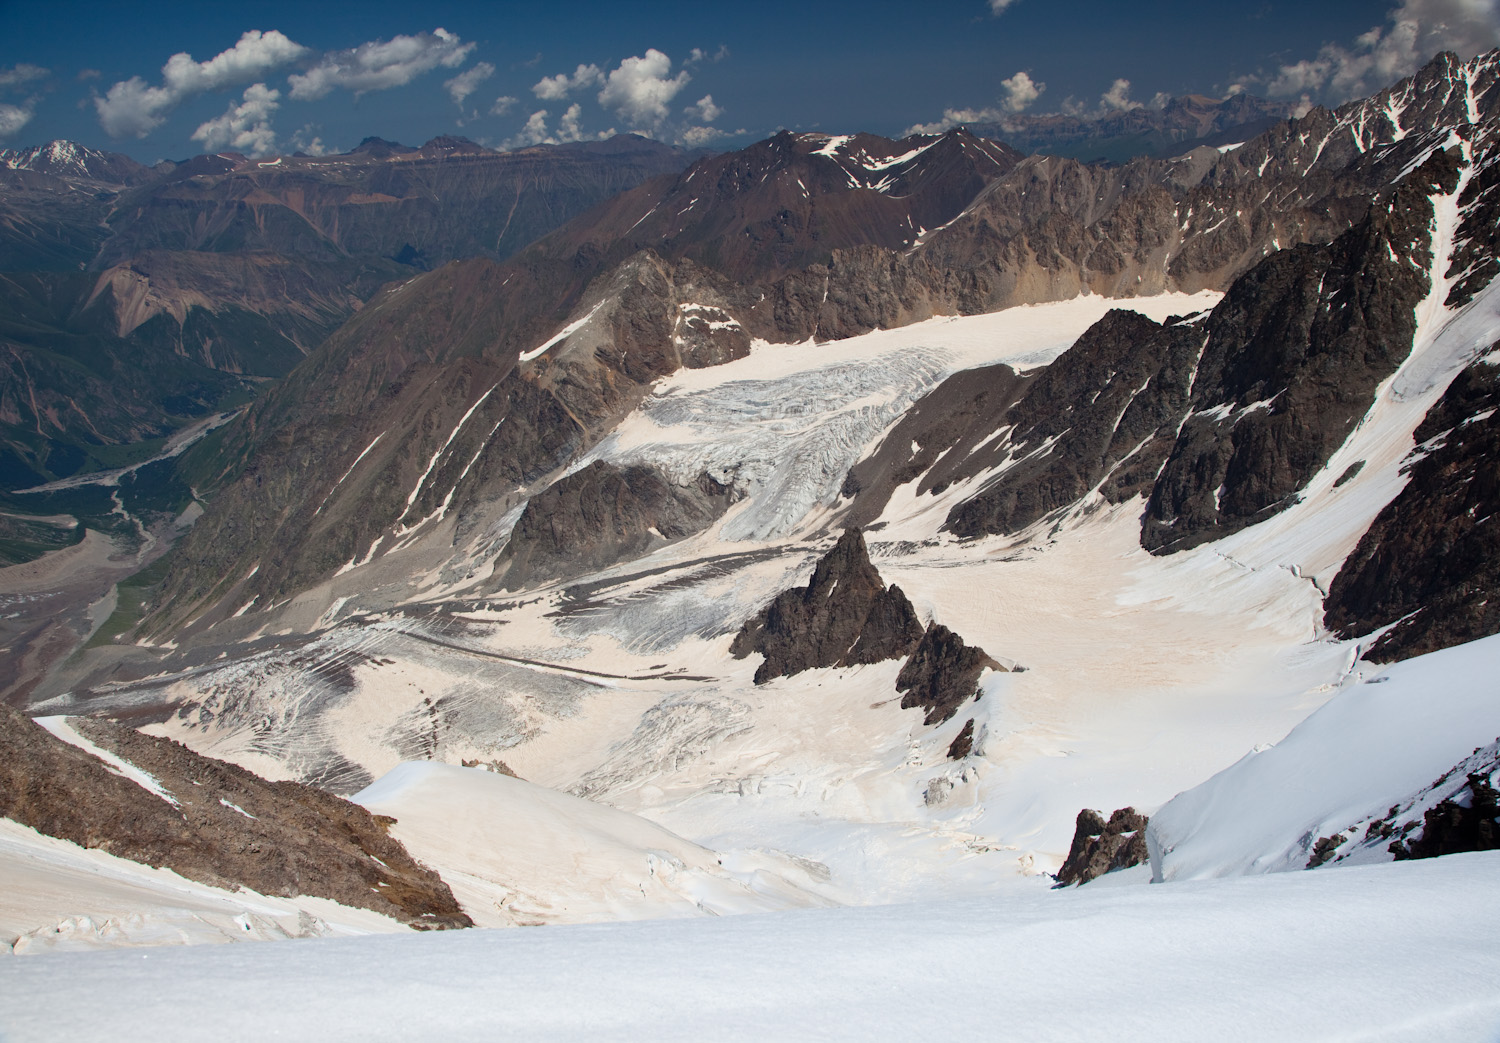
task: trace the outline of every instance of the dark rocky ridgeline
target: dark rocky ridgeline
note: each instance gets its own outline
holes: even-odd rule
[[[390,916],[420,930],[473,926],[439,876],[418,863],[386,831],[388,824],[358,805],[296,782],[268,782],[239,767],[199,756],[170,740],[146,736],[118,724],[98,720],[72,719],[78,733],[154,777],[178,803],[177,807],[107,768],[98,758],[58,739],[15,711],[0,707],[0,814],[44,833],[222,888],[246,887],[268,895],[321,897]]]
[[[1131,807],[1115,810],[1106,823],[1100,812],[1086,808],[1079,812],[1070,852],[1056,876],[1057,887],[1087,883],[1109,872],[1146,863],[1149,858],[1144,834],[1149,820]]]
[[[1407,251],[1414,238],[1374,242],[1378,232],[1417,221],[1417,204],[1370,214],[1370,199],[1456,128],[1473,138],[1465,99],[1471,78],[1479,120],[1492,120],[1500,100],[1491,65],[1459,66],[1445,57],[1393,92],[1282,124],[1228,154],[1205,148],[1171,160],[1140,160],[1119,168],[1089,167],[1055,157],[1017,157],[961,132],[906,142],[781,135],[736,153],[702,159],[680,175],[656,178],[593,209],[480,278],[468,263],[436,271],[366,307],[276,389],[274,406],[254,410],[219,441],[183,463],[202,471],[201,491],[236,486],[211,505],[166,587],[174,608],[144,631],[162,637],[230,595],[229,613],[256,595],[262,606],[307,589],[343,564],[392,547],[451,497],[461,542],[520,501],[519,487],[553,475],[627,413],[653,380],[676,368],[735,356],[753,336],[781,342],[836,338],[943,314],[970,314],[1087,291],[1118,296],[1227,286],[1272,251],[1299,242],[1328,242],[1361,222],[1372,249]],[[1287,498],[1336,423],[1285,404],[1298,392],[1184,446],[1154,518],[1153,549],[1225,532]],[[514,356],[542,343],[599,300],[607,304],[587,330],[505,376]],[[1242,448],[1218,444],[1232,425],[1249,441],[1229,473],[1229,502],[1208,514],[1221,481],[1195,481],[1194,458],[1211,471]],[[449,309],[487,317],[457,346],[422,330],[423,315],[441,332]],[[410,309],[409,338],[425,350],[411,353],[397,336],[368,337],[385,315]],[[485,391],[484,368],[500,385],[468,426],[443,449],[457,419]],[[387,435],[320,512],[314,509],[370,440]],[[1244,391],[1256,382],[1231,372],[1205,391]],[[449,281],[467,283],[481,306],[436,292]],[[436,452],[438,469],[407,508],[406,498]],[[703,340],[721,322],[741,331]],[[1198,410],[1234,404],[1193,397]],[[695,324],[684,304],[711,308]],[[1391,123],[1396,111],[1412,115],[1406,126]],[[1179,500],[1192,517],[1166,513]],[[1352,244],[1330,260],[1352,261]],[[1291,367],[1299,380],[1321,374]]]
[[[940,478],[943,483],[999,465],[1009,456],[1017,459],[1000,480],[950,511],[946,526],[960,536],[1016,532],[1053,511],[1072,504],[1096,486],[1111,503],[1148,491],[1167,454],[1189,400],[1190,384],[1206,334],[1198,324],[1183,323],[1161,326],[1135,312],[1116,310],[1107,314],[1033,381],[1015,405],[990,427],[1010,427],[1010,433],[961,460],[963,470]]]
[[[1183,549],[1236,531],[1283,509],[1344,441],[1373,402],[1376,388],[1410,354],[1416,323],[1414,308],[1430,289],[1432,193],[1456,188],[1459,161],[1456,150],[1437,153],[1399,184],[1389,198],[1375,203],[1364,221],[1326,246],[1305,245],[1274,255],[1237,280],[1207,321],[1208,337],[1194,385],[1192,408],[1152,493],[1143,524],[1142,545],[1155,552]]]
[[[1325,626],[1342,638],[1356,638],[1390,625],[1364,656],[1372,661],[1391,662],[1500,633],[1500,519],[1500,369],[1486,360],[1471,364],[1454,381],[1414,433],[1419,448],[1407,466],[1408,480],[1401,493],[1382,510],[1330,585],[1325,604]]]
[[[1036,379],[993,429],[1011,429],[968,464],[972,469],[1017,459],[996,482],[950,512],[948,527],[961,536],[1015,532],[1096,488],[1112,503],[1147,493],[1141,544],[1153,552],[1179,550],[1229,534],[1287,507],[1369,409],[1377,387],[1411,351],[1416,306],[1429,290],[1431,192],[1453,190],[1457,177],[1457,155],[1439,151],[1368,212],[1365,221],[1325,246],[1305,245],[1278,252],[1239,277],[1207,319],[1159,326],[1131,312],[1108,314]]]
[[[933,725],[950,719],[963,703],[979,695],[978,680],[985,669],[1004,670],[1002,666],[978,647],[966,645],[962,638],[944,626],[934,622],[929,625],[897,677],[896,689],[903,694],[901,706],[905,708],[921,707],[925,712],[924,725]]]
[[[1140,106],[1099,116],[1051,114],[1013,114],[994,121],[967,124],[975,133],[1002,140],[1025,152],[1067,156],[1086,161],[1102,159],[1119,163],[1141,155],[1173,155],[1199,144],[1217,146],[1244,142],[1291,115],[1294,106],[1242,93],[1223,100],[1194,94],[1173,98],[1161,107]]]
[[[753,679],[758,684],[811,669],[873,663],[907,656],[923,639],[922,627],[911,604],[899,587],[887,587],[870,561],[861,531],[850,528],[818,563],[807,586],[782,592],[765,609],[744,624],[729,649],[739,659],[758,651],[765,656]]]
[[[597,460],[581,470],[562,479],[528,502],[496,567],[497,589],[517,590],[537,582],[577,576],[641,554],[706,529],[727,510],[735,498],[733,490],[704,473],[688,486],[677,485],[653,467],[642,465],[617,466]]]

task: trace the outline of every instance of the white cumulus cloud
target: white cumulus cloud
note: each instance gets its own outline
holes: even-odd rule
[[[691,78],[686,69],[671,76],[671,58],[652,47],[644,55],[627,58],[610,74],[597,99],[603,107],[617,112],[632,129],[656,129],[669,117],[669,105]]]
[[[1130,80],[1123,78],[1117,78],[1109,89],[1100,96],[1100,108],[1105,111],[1128,111],[1144,107],[1142,103],[1129,99]]]
[[[266,72],[302,57],[308,50],[277,31],[264,32],[252,30],[243,34],[235,46],[204,62],[196,62],[185,52],[171,55],[162,71],[166,89],[181,97],[234,86],[259,77]]]
[[[51,77],[50,70],[30,63],[19,63],[11,68],[0,67],[0,93],[19,95],[29,94],[32,84]],[[4,140],[19,132],[33,117],[39,95],[31,94],[18,103],[0,103],[0,140]]]
[[[567,98],[572,92],[602,85],[606,81],[603,72],[596,64],[579,64],[573,76],[562,73],[541,79],[532,89],[535,96],[544,101],[555,101]]]
[[[223,115],[200,125],[191,137],[202,144],[206,151],[212,152],[227,148],[254,156],[266,155],[275,150],[275,135],[269,120],[279,107],[280,91],[268,88],[264,83],[256,83],[245,89],[241,104],[231,104]]]
[[[1281,66],[1270,78],[1247,78],[1246,82],[1265,81],[1267,93],[1274,96],[1319,95],[1333,104],[1368,94],[1412,73],[1439,51],[1451,50],[1466,58],[1500,44],[1500,4],[1495,0],[1406,0],[1388,12],[1385,25],[1377,25],[1359,36],[1349,46],[1333,43],[1325,45],[1316,57]]]
[[[512,96],[503,95],[496,98],[490,110],[490,115],[505,115],[519,103],[519,99]]]
[[[692,148],[704,147],[720,139],[745,136],[748,132],[744,127],[731,132],[708,126],[690,126],[683,130],[676,138],[676,143]]]
[[[1016,2],[1018,0],[989,0],[989,4],[991,11],[994,15],[999,15]]]
[[[927,135],[942,134],[956,127],[978,123],[992,123],[1001,121],[1008,115],[1019,113],[1033,104],[1046,88],[1044,83],[1033,80],[1027,72],[1019,71],[1001,82],[1003,97],[998,107],[946,109],[941,119],[932,122],[915,124],[906,129],[905,135],[923,134]]]
[[[721,44],[716,52],[711,53],[701,48],[695,47],[691,49],[688,59],[684,62],[684,66],[691,66],[707,61],[719,62],[729,57],[730,52],[728,46]]]
[[[170,111],[187,98],[200,93],[237,86],[304,56],[308,50],[277,31],[250,30],[231,48],[206,61],[197,62],[186,51],[172,55],[162,69],[163,83],[159,86],[149,85],[139,76],[115,83],[104,96],[95,96],[94,102],[101,127],[113,138],[143,137],[162,123]]]
[[[448,80],[444,84],[455,104],[462,109],[467,98],[476,91],[479,85],[494,74],[496,68],[488,62],[479,62],[471,68]]]
[[[31,119],[33,115],[33,108],[29,103],[24,105],[16,105],[5,103],[0,103],[0,140],[4,140],[20,131]]]
[[[1000,83],[1005,92],[1005,97],[1002,103],[1006,110],[1013,113],[1022,111],[1036,101],[1045,88],[1045,84],[1035,81],[1024,71],[1020,71]]]
[[[222,90],[255,80],[304,56],[308,50],[275,30],[266,34],[253,28],[227,51],[221,51],[206,62],[193,62],[193,57],[183,51],[170,57],[162,67],[162,87],[151,86],[139,77],[131,77],[116,84],[103,96],[95,96],[95,110],[99,117],[99,126],[112,138],[143,138],[166,121],[166,115],[188,98],[212,90]]]
[[[574,103],[560,116],[555,130],[548,128],[548,110],[539,110],[531,114],[523,128],[515,135],[501,143],[500,148],[507,150],[543,144],[559,144],[591,140],[603,140],[615,134],[613,129],[593,134],[587,133],[582,129],[582,105]]]
[[[10,68],[0,67],[0,90],[11,90],[15,88],[24,86],[35,81],[45,79],[51,75],[48,69],[32,64],[22,62]]]
[[[433,32],[396,36],[386,41],[371,41],[349,50],[326,53],[307,73],[290,75],[291,97],[298,100],[313,100],[323,97],[336,88],[347,89],[357,94],[403,86],[418,77],[439,67],[455,68],[464,63],[476,45],[463,42],[459,36],[437,27]]]
[[[686,114],[703,123],[713,123],[724,111],[721,107],[715,104],[711,94],[705,96],[697,102],[683,109]]]

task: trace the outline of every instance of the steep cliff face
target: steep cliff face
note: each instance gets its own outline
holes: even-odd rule
[[[317,789],[291,782],[270,783],[239,767],[199,756],[169,740],[146,736],[111,722],[70,719],[71,729],[118,762],[112,767],[80,747],[62,741],[8,708],[0,709],[0,814],[44,833],[149,865],[170,868],[192,879],[220,887],[246,887],[274,896],[312,895],[379,912],[422,929],[472,926],[445,883],[432,871],[416,863],[382,823],[363,808]],[[125,776],[125,771],[139,772],[155,791]]]
[[[950,511],[948,527],[960,536],[1016,532],[1096,489],[1109,503],[1146,495],[1141,544],[1153,553],[1179,550],[1229,534],[1286,508],[1370,409],[1377,388],[1412,351],[1417,306],[1431,290],[1433,198],[1455,193],[1461,159],[1456,148],[1435,153],[1369,210],[1365,220],[1326,245],[1305,245],[1276,253],[1236,280],[1211,314],[1160,326],[1130,312],[1111,313],[1030,383],[1012,407],[989,424],[994,440],[981,452],[965,457],[969,475],[995,472],[985,489]]]
[[[812,669],[872,663],[906,656],[922,639],[922,628],[911,605],[898,586],[887,587],[869,559],[863,536],[857,529],[849,529],[817,565],[808,585],[783,592],[756,616],[744,623],[729,649],[739,659],[758,652],[765,656],[754,677],[757,684]]]
[[[1500,632],[1500,607],[1493,595],[1500,580],[1500,541],[1495,530],[1500,513],[1500,414],[1500,373],[1491,361],[1478,361],[1461,373],[1416,431],[1417,448],[1408,464],[1409,480],[1402,491],[1378,516],[1331,584],[1325,604],[1325,625],[1341,637],[1356,638],[1389,626],[1364,654],[1375,662],[1397,661]]]
[[[1452,194],[1459,178],[1456,151],[1438,153],[1400,184],[1387,203],[1374,205],[1367,220],[1325,247],[1303,246],[1268,259],[1237,282],[1207,322],[1208,336],[1194,385],[1193,408],[1151,496],[1143,526],[1142,544],[1152,551],[1179,549],[1232,532],[1281,509],[1342,443],[1373,402],[1375,389],[1410,353],[1416,326],[1415,306],[1429,292],[1432,255],[1433,194]]]

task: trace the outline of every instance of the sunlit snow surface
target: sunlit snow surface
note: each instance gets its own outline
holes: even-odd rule
[[[0,960],[0,1036],[13,1043],[66,1039],[171,1040],[894,1040],[1141,1041],[1147,1043],[1280,1040],[1491,1041],[1500,1033],[1499,903],[1494,895],[1500,852],[1409,863],[1147,887],[1019,894],[857,910],[836,909],[714,919],[424,935]]]

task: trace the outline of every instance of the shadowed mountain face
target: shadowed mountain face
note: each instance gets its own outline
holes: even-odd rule
[[[1272,255],[1236,281],[1209,315],[1160,327],[1135,313],[1112,312],[1036,378],[1003,413],[956,429],[948,412],[943,436],[922,444],[928,458],[961,443],[970,450],[948,455],[963,462],[921,473],[924,492],[997,469],[983,490],[949,512],[948,527],[962,537],[1017,532],[1097,489],[1110,503],[1146,495],[1141,544],[1154,552],[1180,550],[1228,534],[1284,509],[1341,444],[1374,401],[1376,389],[1410,353],[1416,328],[1415,306],[1430,292],[1432,197],[1456,190],[1459,159],[1457,149],[1438,153],[1406,178],[1356,226],[1327,245],[1303,245]]]
[[[1491,361],[1481,360],[1463,371],[1415,432],[1417,447],[1407,465],[1410,480],[1400,494],[1381,512],[1331,585],[1325,604],[1325,624],[1342,637],[1359,637],[1388,626],[1366,655],[1380,663],[1404,659],[1500,632],[1500,600],[1493,596],[1500,579],[1500,541],[1494,528],[1500,523],[1500,474],[1495,463],[1500,457],[1500,373]]]
[[[598,461],[560,480],[528,502],[496,567],[501,589],[519,589],[539,581],[567,578],[649,553],[654,549],[702,530],[723,514],[733,500],[732,490],[704,474],[687,486],[676,485],[654,468],[643,466],[620,467]]]

